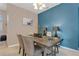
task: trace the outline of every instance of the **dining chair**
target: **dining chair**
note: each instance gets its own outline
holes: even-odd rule
[[[19,55],[21,53],[21,49],[22,49],[23,57],[24,55],[24,45],[23,41],[22,36],[23,35],[19,34],[16,36],[18,37],[19,45]]]
[[[36,54],[38,51],[41,52],[43,51],[39,48],[34,47],[34,37],[28,36],[23,36],[23,39],[25,51],[25,55],[30,56],[36,56],[38,54]]]
[[[56,53],[59,53],[59,48],[62,43],[62,41],[65,39],[62,39],[58,42],[57,43],[55,46],[56,50]]]

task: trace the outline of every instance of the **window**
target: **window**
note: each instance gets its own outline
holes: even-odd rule
[[[0,15],[0,32],[4,31],[3,30],[3,17],[4,16]]]

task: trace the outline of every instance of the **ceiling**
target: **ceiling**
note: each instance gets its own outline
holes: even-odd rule
[[[6,3],[0,3],[0,10],[6,10],[7,8],[7,7]]]
[[[42,10],[35,10],[33,4],[34,3],[14,3],[14,5],[17,5],[15,6],[20,7],[31,11],[37,13],[37,14],[42,12],[46,10],[59,4],[60,3],[44,3],[46,4],[46,8],[45,8]]]
[[[11,3],[14,5],[18,7],[26,9],[31,11],[37,14],[49,9],[50,8],[54,7],[55,6],[61,4],[59,3],[44,3],[46,4],[46,8],[45,8],[42,10],[35,10],[33,4],[34,3]],[[0,3],[0,9],[2,10],[6,10],[7,4],[5,3]]]

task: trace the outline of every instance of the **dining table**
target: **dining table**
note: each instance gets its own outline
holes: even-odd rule
[[[43,48],[43,53],[41,54],[46,55],[48,54],[45,54],[45,49],[47,49],[51,51],[50,55],[51,54],[52,55],[56,55],[56,53],[54,47],[59,41],[59,38],[57,37],[43,37],[41,38],[35,37],[34,42],[39,45]]]

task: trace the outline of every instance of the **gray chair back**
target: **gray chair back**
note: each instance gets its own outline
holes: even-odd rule
[[[18,37],[19,45],[21,48],[24,48],[23,39],[22,40],[22,35],[18,34],[17,37]]]
[[[34,54],[34,41],[33,40],[34,38],[30,36],[23,36],[22,39],[23,37],[24,46],[26,55],[31,56],[35,55]]]

